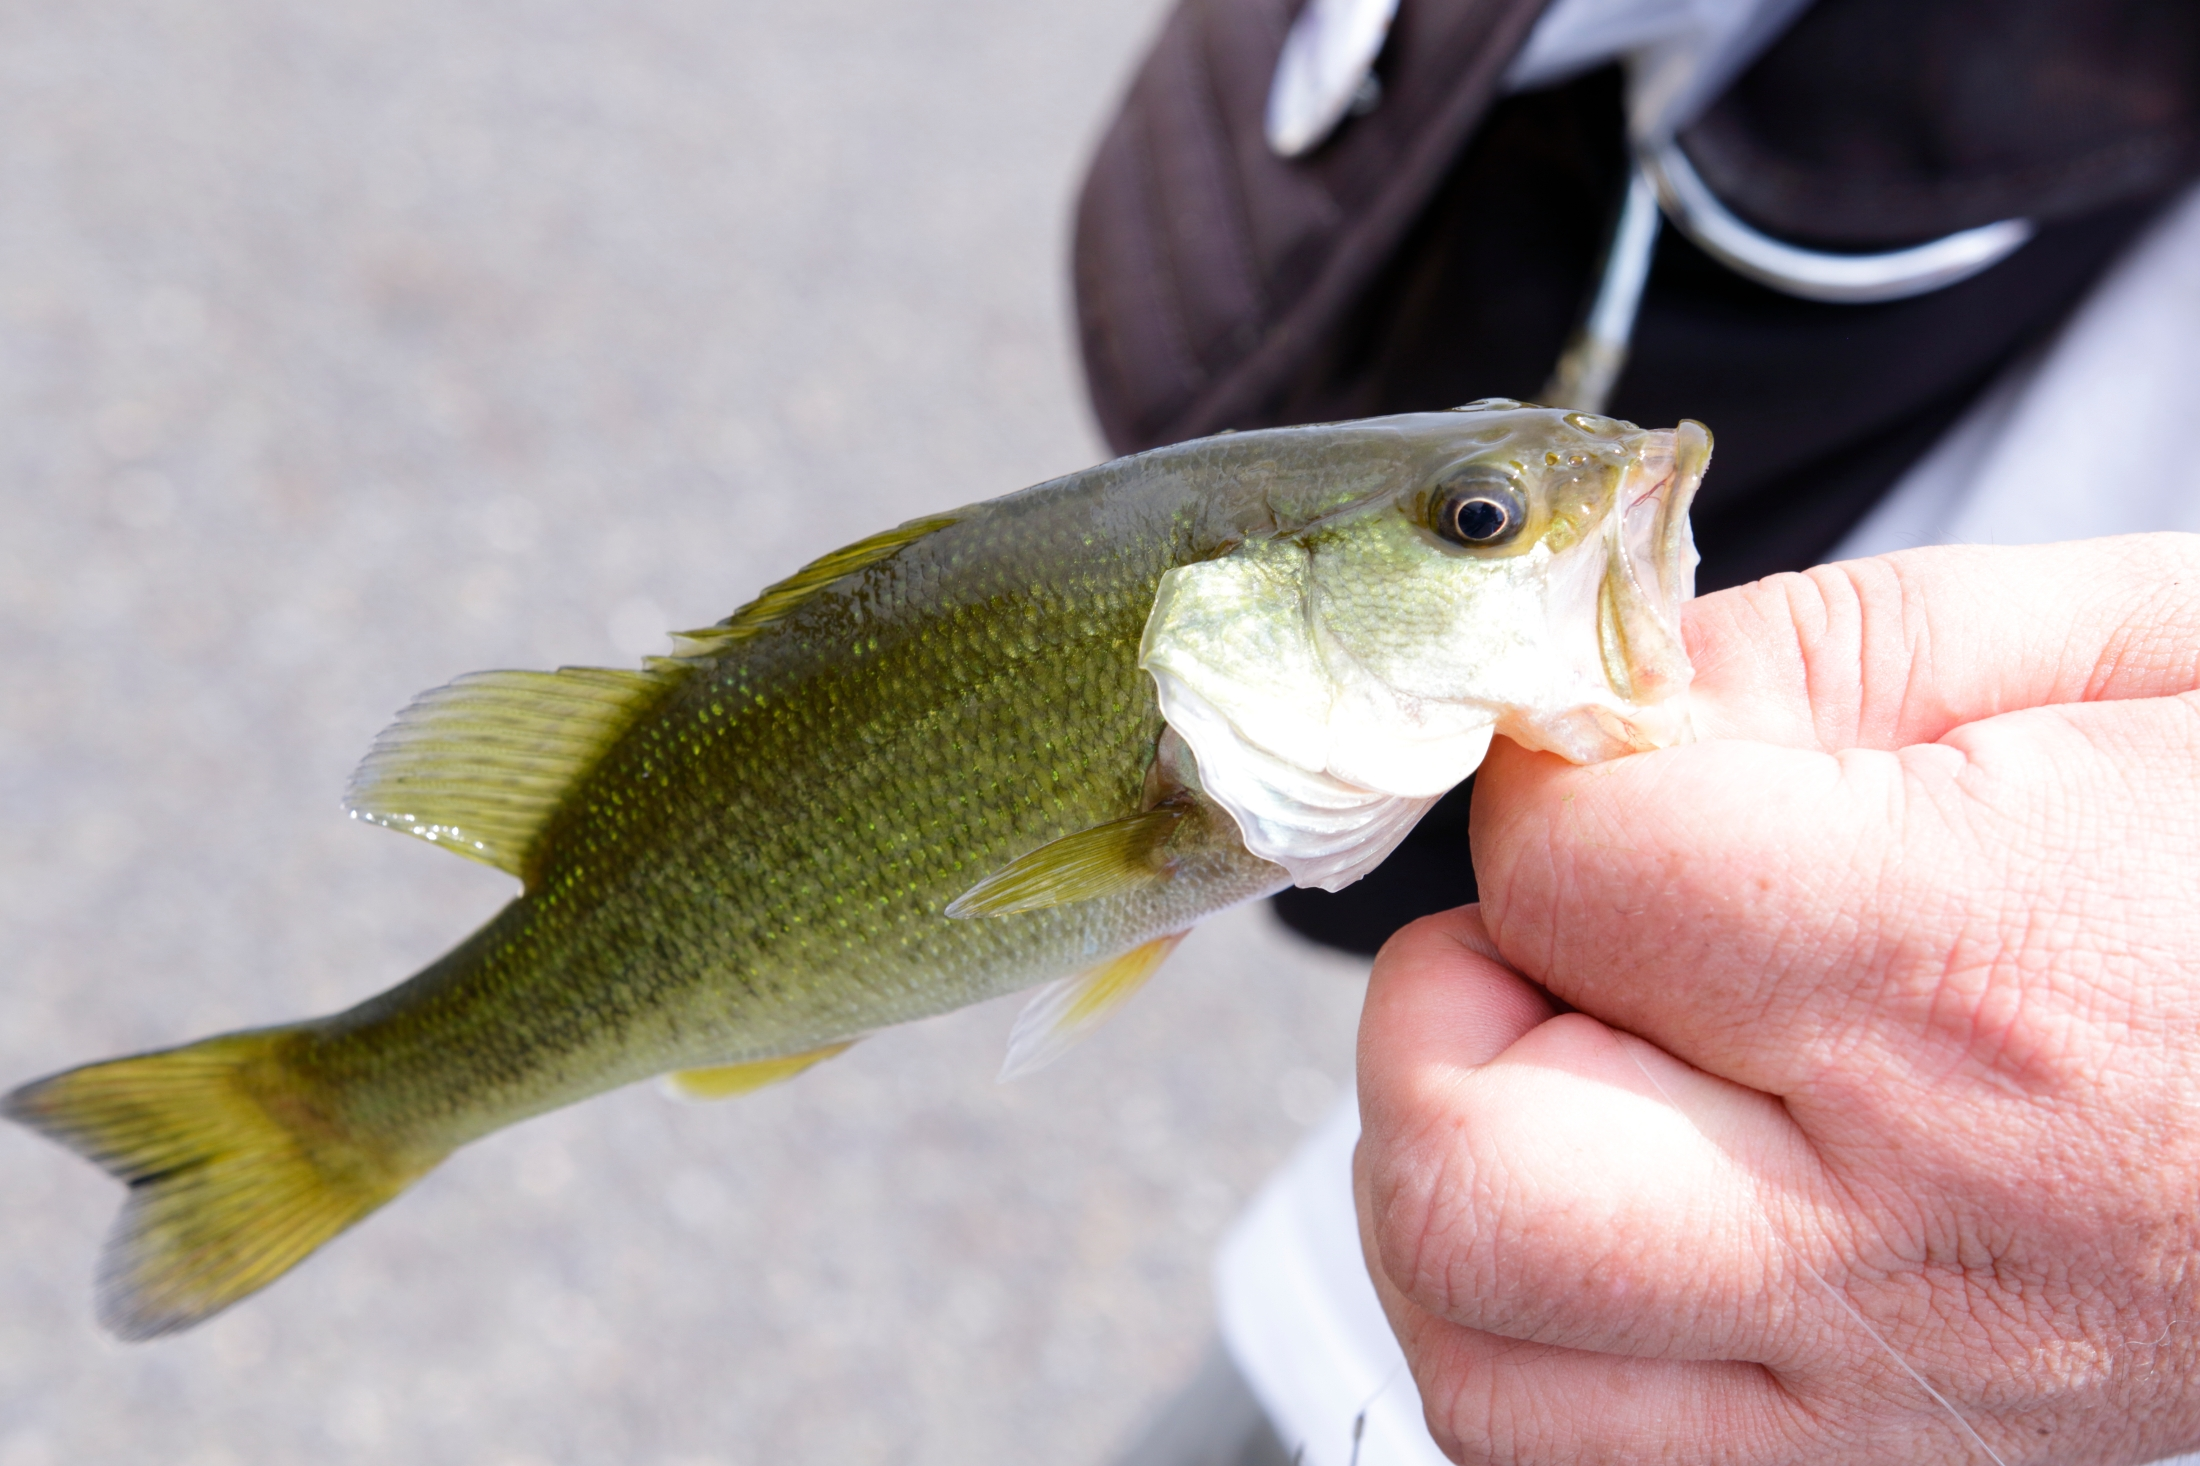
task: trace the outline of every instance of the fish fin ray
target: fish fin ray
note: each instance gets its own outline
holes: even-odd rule
[[[1168,878],[1169,866],[1159,857],[1184,813],[1180,808],[1165,806],[1064,836],[1023,855],[975,884],[944,909],[951,918],[1001,916],[1123,893]]]
[[[816,1064],[846,1051],[856,1040],[846,1040],[801,1053],[733,1064],[676,1071],[662,1076],[661,1085],[669,1097],[692,1102],[710,1102],[740,1096],[792,1078]]]
[[[182,1048],[86,1066],[31,1083],[0,1099],[0,1113],[84,1155],[130,1186],[124,1207],[106,1243],[99,1274],[99,1317],[106,1328],[123,1339],[143,1340],[191,1327],[274,1281],[330,1239],[382,1205],[441,1158],[412,1161],[357,1142],[313,1114],[309,1093],[282,1060],[295,1028],[222,1036]]]
[[[958,521],[967,510],[916,519],[830,552],[766,588],[756,598],[720,622],[708,627],[672,633],[673,653],[665,661],[678,662],[710,657],[777,624],[823,591],[935,531]]]
[[[380,734],[352,778],[343,803],[353,818],[400,830],[524,879],[534,844],[577,784],[679,675],[665,670],[566,668],[555,671],[494,671],[469,674],[419,696]]]
[[[1156,972],[1187,933],[1178,932],[1155,939],[1086,970],[1042,986],[1022,1010],[1014,1024],[999,1080],[1007,1083],[1054,1061],[1120,1010]]]
[[[924,517],[831,552],[765,589],[757,598],[714,627],[674,634],[671,656],[646,658],[643,669],[564,668],[557,671],[494,671],[470,674],[417,697],[377,739],[346,789],[345,808],[355,818],[398,829],[526,880],[535,843],[582,778],[666,689],[690,673],[696,660],[712,656],[780,622],[819,593],[961,517],[958,513]]]

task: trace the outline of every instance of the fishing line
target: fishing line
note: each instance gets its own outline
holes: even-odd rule
[[[1347,1466],[1358,1466],[1362,1440],[1368,1416],[1373,1406],[1392,1386],[1405,1366],[1402,1359],[1393,1365],[1372,1393],[1365,1398],[1354,1419],[1349,1456]]]
[[[1960,1410],[1922,1375],[1829,1279],[1820,1274],[1780,1232],[1754,1186],[1748,1192],[1767,1233],[1797,1267],[1810,1278],[1954,1421],[1961,1431],[1997,1466],[2009,1464],[1988,1444]],[[1723,1149],[1641,1060],[1634,1050],[1614,1037],[1625,1054],[1670,1107],[1684,1117],[1698,1134],[1716,1149]]]

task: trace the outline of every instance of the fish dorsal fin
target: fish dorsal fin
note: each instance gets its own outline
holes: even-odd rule
[[[642,671],[566,667],[556,672],[500,671],[471,674],[420,696],[378,738],[352,779],[344,804],[353,817],[400,829],[525,879],[532,845],[571,790],[643,711],[696,660],[712,656],[777,624],[822,591],[960,518],[961,512],[920,518],[829,553],[768,588],[723,622],[697,631],[674,633],[672,656],[648,658]]]
[[[351,780],[344,803],[351,817],[400,830],[525,879],[531,848],[576,784],[674,679],[665,672],[568,668],[557,671],[494,671],[469,674],[419,696],[380,734]]]
[[[934,532],[958,521],[963,515],[959,512],[918,518],[831,552],[797,570],[794,574],[765,588],[755,599],[712,627],[673,633],[673,656],[655,660],[675,663],[709,657],[780,622],[820,592]]]
[[[945,907],[945,914],[955,919],[1000,916],[1119,894],[1168,878],[1165,846],[1183,813],[1181,809],[1167,806],[1096,826],[1056,840],[1023,855],[977,883]]]
[[[1037,990],[1014,1024],[999,1080],[1006,1082],[1050,1063],[1121,1009],[1159,968],[1187,933],[1181,932],[1162,936],[1077,974],[1050,983]]]
[[[848,1040],[801,1053],[747,1062],[678,1071],[664,1075],[661,1083],[668,1095],[685,1101],[707,1102],[736,1097],[792,1078],[810,1067],[847,1050],[856,1040]]]

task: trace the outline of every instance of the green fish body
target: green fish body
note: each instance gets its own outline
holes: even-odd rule
[[[185,1328],[264,1285],[472,1138],[610,1088],[672,1072],[692,1095],[731,1094],[785,1076],[875,1030],[1037,984],[1053,983],[1019,1026],[1017,1063],[1041,1059],[1117,1005],[1197,921],[1298,880],[1339,885],[1381,857],[1497,731],[1583,758],[1669,741],[1686,671],[1672,617],[1686,592],[1685,513],[1709,440],[1500,402],[1457,412],[1221,436],[1148,453],[887,532],[822,558],[639,671],[486,672],[422,696],[377,743],[352,784],[351,811],[512,872],[525,889],[481,930],[412,979],[339,1015],[72,1070],[15,1091],[5,1111],[101,1162],[133,1188],[102,1268],[102,1319],[127,1338]],[[1569,649],[1554,657],[1537,639],[1562,622]]]

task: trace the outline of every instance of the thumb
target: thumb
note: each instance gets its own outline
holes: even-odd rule
[[[1748,739],[1814,749],[1889,749],[1935,741],[1957,726],[2007,711],[2050,704],[2173,695],[2200,688],[2200,536],[2163,533],[2029,547],[1936,547],[1780,575],[1701,598],[1684,610],[1684,632],[1695,670],[1693,705],[1699,737]]]

